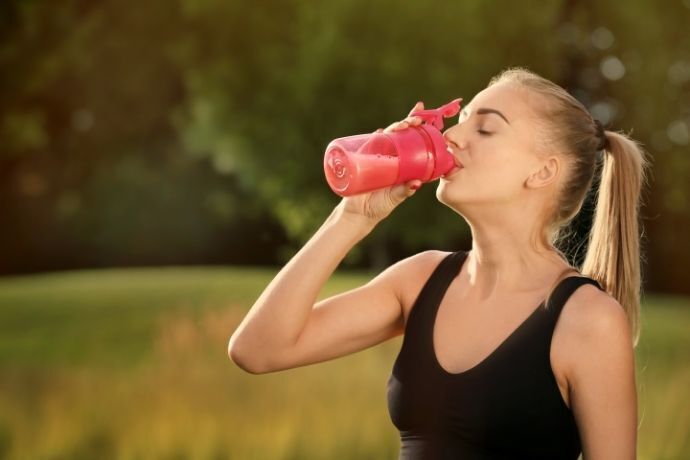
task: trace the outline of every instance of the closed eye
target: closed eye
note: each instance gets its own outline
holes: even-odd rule
[[[487,136],[492,134],[493,133],[483,130],[479,129],[481,130],[476,131],[480,133],[480,135]]]

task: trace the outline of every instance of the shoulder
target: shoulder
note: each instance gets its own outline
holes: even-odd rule
[[[577,289],[566,303],[557,324],[557,329],[562,327],[565,358],[564,367],[570,394],[570,405],[576,420],[582,441],[584,457],[609,458],[617,457],[634,458],[637,421],[637,392],[635,380],[635,360],[633,343],[627,315],[620,303],[611,296],[592,285],[585,285]]]
[[[429,278],[434,270],[438,267],[441,262],[452,254],[452,252],[436,250],[428,250],[416,254],[399,262],[402,268],[410,278],[410,281],[413,280],[421,281],[421,285]]]
[[[575,290],[563,307],[554,332],[555,337],[557,332],[562,351],[562,368],[572,389],[580,382],[591,380],[587,373],[598,372],[602,360],[628,360],[633,350],[631,332],[626,312],[619,302],[609,294],[588,283]]]
[[[381,275],[391,283],[400,301],[405,319],[408,313],[422,288],[433,272],[443,260],[453,252],[434,250],[426,250],[400,260],[387,268]]]
[[[623,307],[614,297],[590,284],[586,284],[577,288],[566,302],[561,313],[559,320],[566,328],[570,337],[583,345],[589,345],[593,342],[597,342],[609,338],[613,340],[620,340],[629,330],[627,315]]]
[[[399,281],[408,281],[417,278],[426,274],[430,275],[436,267],[440,264],[443,259],[451,254],[451,252],[436,250],[427,250],[415,254],[400,260],[389,266],[384,272],[395,278]]]

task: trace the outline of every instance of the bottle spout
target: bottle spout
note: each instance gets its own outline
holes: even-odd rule
[[[454,116],[459,112],[462,98],[457,98],[446,104],[434,109],[419,110],[410,114],[410,116],[416,116],[422,118],[426,123],[430,123],[439,130],[443,130],[444,124],[443,118],[446,118]]]

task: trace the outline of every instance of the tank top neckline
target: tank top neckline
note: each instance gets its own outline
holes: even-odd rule
[[[476,364],[465,370],[457,373],[446,370],[441,364],[436,353],[434,342],[434,335],[436,322],[440,305],[446,294],[449,282],[444,291],[439,297],[438,302],[435,303],[431,316],[431,330],[429,338],[433,364],[444,377],[451,379],[459,379],[468,378],[477,373],[491,362],[514,338],[524,327],[536,317],[538,312],[543,311],[547,299],[543,299],[535,309],[513,330],[486,356]],[[453,273],[450,278],[451,281],[458,276],[467,257],[467,251],[460,250],[445,256],[455,259],[459,257],[457,264],[453,264]],[[572,275],[566,277],[559,281],[549,294],[553,299],[556,291],[568,280],[572,278],[587,278],[583,276]]]

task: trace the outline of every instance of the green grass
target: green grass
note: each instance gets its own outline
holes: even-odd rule
[[[397,459],[398,434],[389,420],[386,405],[386,382],[402,337],[343,358],[277,373],[256,376],[244,372],[227,360],[227,339],[278,269],[200,267],[77,271],[22,277],[0,278],[0,458],[29,459]],[[643,460],[690,458],[690,407],[687,403],[687,390],[690,386],[690,300],[648,295],[643,299],[642,338],[636,352],[640,414],[638,457]],[[320,298],[360,285],[369,278],[365,273],[338,274],[323,289]]]

